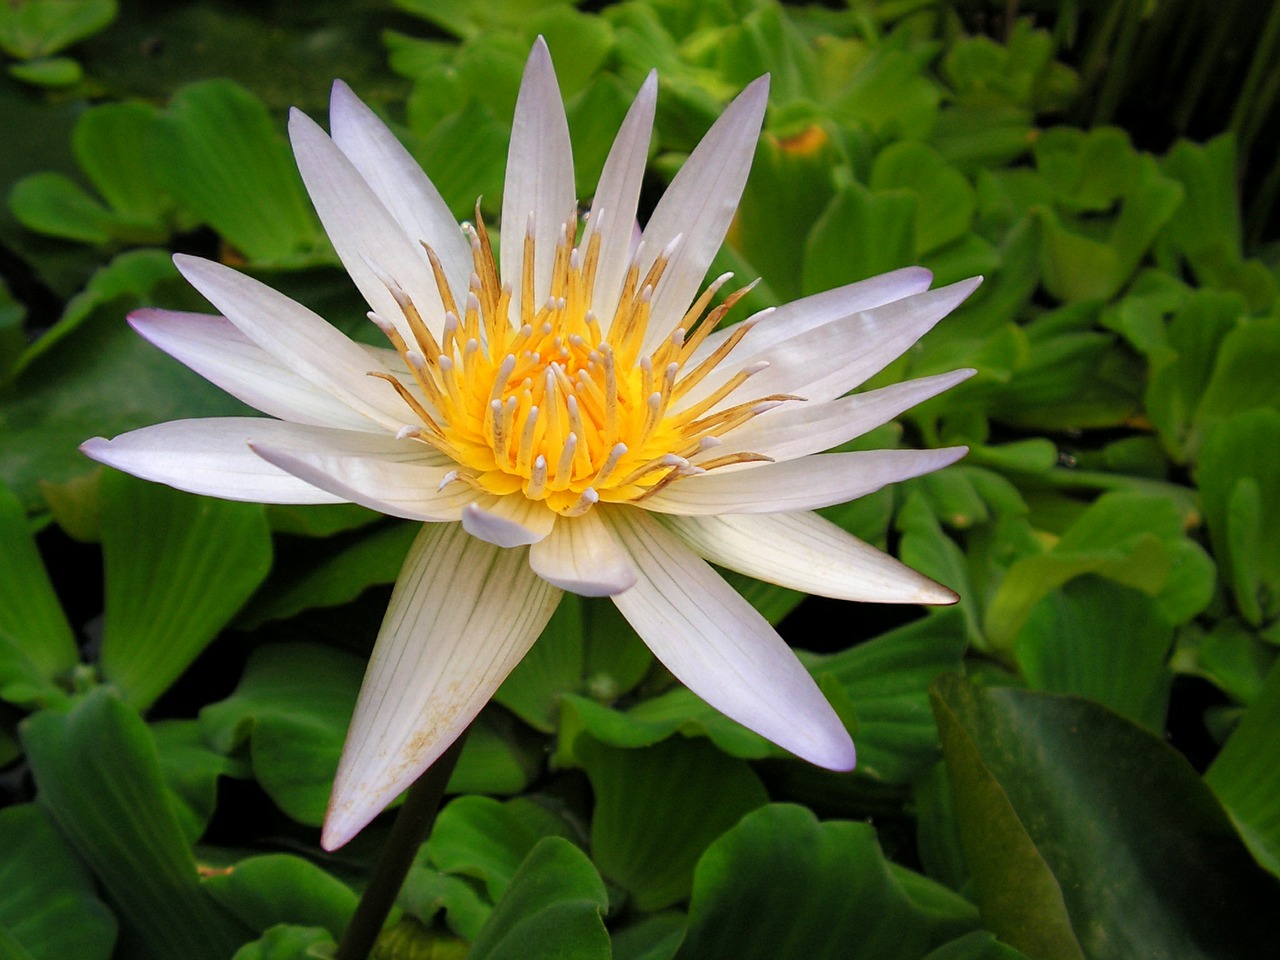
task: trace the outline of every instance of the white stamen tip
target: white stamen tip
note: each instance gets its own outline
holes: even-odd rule
[[[437,488],[437,492],[441,491],[451,483],[457,480],[459,475],[456,469],[448,472],[443,476]]]
[[[419,427],[412,425],[404,425],[399,429],[395,435],[397,440],[403,440],[419,436],[421,431]]]

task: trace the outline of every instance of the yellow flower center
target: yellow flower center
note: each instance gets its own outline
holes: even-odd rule
[[[387,279],[416,342],[409,344],[385,318],[373,317],[406,363],[412,378],[408,384],[389,374],[374,373],[394,386],[421,423],[400,431],[445,453],[459,465],[448,477],[496,495],[522,494],[566,515],[580,515],[597,502],[638,501],[683,476],[734,463],[765,459],[757,454],[737,453],[691,465],[690,458],[717,444],[719,437],[789,396],[764,397],[709,413],[755,371],[743,369],[698,401],[681,405],[688,392],[726,357],[751,326],[745,322],[696,366],[689,363],[699,345],[750,287],[735,292],[713,309],[707,308],[729,275],[721,276],[702,293],[673,334],[649,353],[642,352],[650,317],[650,304],[675,244],[658,257],[642,279],[637,262],[631,263],[612,322],[604,330],[591,308],[601,237],[588,229],[584,251],[575,245],[577,214],[565,224],[555,254],[549,299],[534,304],[535,243],[531,231],[524,239],[519,317],[511,317],[512,288],[502,285],[490,241],[477,209],[476,227],[467,226],[475,269],[461,310],[451,293],[436,253],[424,244],[447,313],[440,340],[429,331],[408,295]]]

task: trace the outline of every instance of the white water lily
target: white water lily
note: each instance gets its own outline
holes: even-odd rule
[[[727,275],[698,290],[736,210],[765,112],[768,78],[754,82],[732,103],[683,166],[636,241],[634,226],[656,100],[656,76],[647,78],[621,127],[581,232],[566,119],[547,47],[539,39],[527,63],[513,122],[497,254],[481,220],[460,229],[432,184],[389,130],[340,82],[333,89],[330,136],[296,110],[289,128],[299,168],[325,229],[392,349],[359,346],[302,305],[224,265],[181,255],[174,262],[222,316],[141,309],[130,319],[143,336],[226,390],[272,417],[172,421],[83,445],[88,456],[130,473],[204,495],[275,503],[355,503],[424,524],[406,559],[373,652],[340,762],[322,839],[329,850],[345,843],[420,775],[468,725],[538,636],[564,591],[611,598],[664,666],[713,707],[806,760],[833,770],[850,770],[856,755],[848,732],[784,640],[706,561],[802,591],[857,601],[950,603],[955,595],[811,512],[951,464],[965,448],[824,453],[966,378],[967,369],[846,396],[903,352],[977,287],[977,279],[930,291],[928,271],[908,268],[795,302],[716,330],[740,292],[711,307]]]

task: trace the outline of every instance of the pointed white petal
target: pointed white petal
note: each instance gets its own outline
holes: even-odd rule
[[[907,267],[816,294],[775,307],[750,332],[738,352],[757,352],[805,332],[862,311],[872,309],[928,290],[933,278],[931,272],[921,267]],[[733,330],[732,326],[711,333],[691,358],[690,364],[695,365],[715,351]]]
[[[708,515],[726,513],[794,513],[845,502],[873,492],[890,483],[922,475],[953,463],[967,452],[967,446],[925,450],[881,450],[819,454],[779,463],[769,463],[738,471],[711,471],[705,474],[681,478],[639,504],[645,509],[677,515]]]
[[[500,547],[524,546],[538,542],[549,534],[556,522],[557,515],[540,501],[532,501],[519,493],[503,497],[489,496],[480,498],[468,504],[463,510],[461,516],[462,525],[471,535]]]
[[[505,177],[501,224],[500,269],[502,280],[512,286],[512,316],[519,316],[524,237],[532,213],[535,234],[535,312],[548,297],[556,245],[566,220],[575,212],[576,202],[571,146],[564,107],[546,43],[540,36],[535,42],[526,65],[516,105]]]
[[[687,406],[741,369],[765,360],[768,365],[712,409],[730,406],[757,396],[792,393],[812,400],[827,400],[846,393],[891,363],[969,296],[982,280],[973,278],[942,288],[928,291],[838,319],[762,349],[747,345],[755,330],[748,334],[728,362],[694,389],[683,402]]]
[[[444,308],[426,255],[417,239],[408,235],[348,158],[314,121],[296,109],[290,113],[289,132],[298,167],[315,209],[341,261],[371,308],[383,318],[393,323],[410,343],[413,338],[397,301],[375,269],[391,279],[410,295],[427,325],[436,332],[442,329]]]
[[[464,507],[476,497],[475,491],[463,483],[451,483],[440,489],[441,482],[452,467],[452,463],[424,445],[411,440],[388,439],[396,447],[382,450],[365,450],[353,445],[347,450],[337,445],[325,447],[307,447],[265,442],[252,442],[250,449],[270,464],[340,498],[392,516],[426,522],[455,521],[460,518]]]
[[[250,339],[296,373],[371,420],[397,430],[409,412],[387,384],[366,376],[374,367],[367,352],[313,312],[266,285],[216,262],[179,254],[174,256],[174,263],[185,278]]]
[[[368,106],[364,104],[344,82],[337,80],[333,85],[330,106],[332,138],[412,241],[426,242],[438,254],[455,297],[460,300],[465,296],[469,275],[473,268],[470,247],[457,222],[437,190],[406,148]]]
[[[957,595],[814,513],[756,515],[729,514],[711,517],[669,517],[665,521],[692,549],[707,560],[755,578],[811,594],[859,602],[950,604],[958,599]]]
[[[610,529],[602,520],[599,509],[593,509],[577,517],[560,517],[549,535],[530,548],[530,565],[539,576],[560,588],[584,596],[612,596],[629,589],[637,582],[637,571],[628,553],[623,549]]]
[[[727,108],[691,154],[656,207],[645,228],[643,238],[646,252],[641,265],[641,278],[659,254],[679,235],[679,244],[653,297],[650,324],[642,350],[648,354],[670,335],[696,295],[715,254],[719,250],[734,215],[751,166],[768,99],[769,79],[766,75],[751,83]]]
[[[130,313],[129,322],[140,335],[214,384],[246,403],[272,416],[292,422],[357,430],[376,428],[376,423],[296,373],[243,334],[226,317],[144,308]]]
[[[905,411],[967,379],[977,371],[971,369],[962,370],[909,381],[829,401],[790,402],[765,412],[724,436],[724,442],[708,452],[708,456],[720,457],[739,452],[754,452],[780,462],[827,450],[887,423]],[[725,470],[750,469],[749,464],[721,468]]]
[[[253,440],[284,442],[303,445],[322,442],[328,433],[346,433],[262,418],[213,418],[171,421],[135,430],[110,439],[93,438],[79,448],[92,459],[128,473],[190,492],[232,500],[294,504],[343,502],[346,498],[325,491],[269,464],[253,453],[248,443]],[[382,438],[368,435],[374,441]]]
[[[656,656],[684,684],[717,710],[808,761],[833,770],[848,770],[854,766],[855,754],[850,736],[808,672],[764,618],[670,532],[641,511],[624,508],[607,512],[607,519],[634,560],[639,576],[635,586],[612,599]]]
[[[648,75],[617,134],[601,174],[583,241],[584,248],[591,235],[599,229],[601,240],[601,258],[598,264],[592,304],[604,333],[608,331],[630,262],[637,207],[647,160],[657,96],[657,75],[655,70]]]
[[[418,777],[438,758],[469,724],[535,640],[558,603],[561,592],[531,572],[525,548],[505,550],[473,538],[457,524],[427,525],[413,544],[401,572],[367,670],[341,758],[322,835],[322,845],[330,851],[343,845]]]

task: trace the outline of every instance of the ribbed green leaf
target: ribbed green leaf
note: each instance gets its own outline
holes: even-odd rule
[[[94,691],[68,713],[41,712],[26,721],[22,739],[38,788],[38,799],[82,859],[95,874],[120,917],[122,950],[139,960],[225,960],[248,934],[201,890],[194,859],[162,779],[154,742],[141,718],[105,686]]]
[[[703,740],[671,738],[649,748],[613,749],[585,735],[577,739],[573,750],[590,777],[595,803],[591,824],[591,854],[604,875],[631,892],[637,909],[648,912],[671,906],[689,895],[695,865],[705,848],[744,815],[767,801],[765,789],[745,761],[730,757]]]
[[[54,681],[80,662],[75,640],[27,526],[26,514],[18,500],[4,485],[0,483],[0,698],[16,703],[58,703],[66,697]]]
[[[261,506],[199,497],[111,472],[103,478],[101,519],[106,582],[106,606],[101,663],[104,677],[119,687],[129,703],[144,709],[167,689],[222,629],[266,575],[271,559],[270,533]]]

